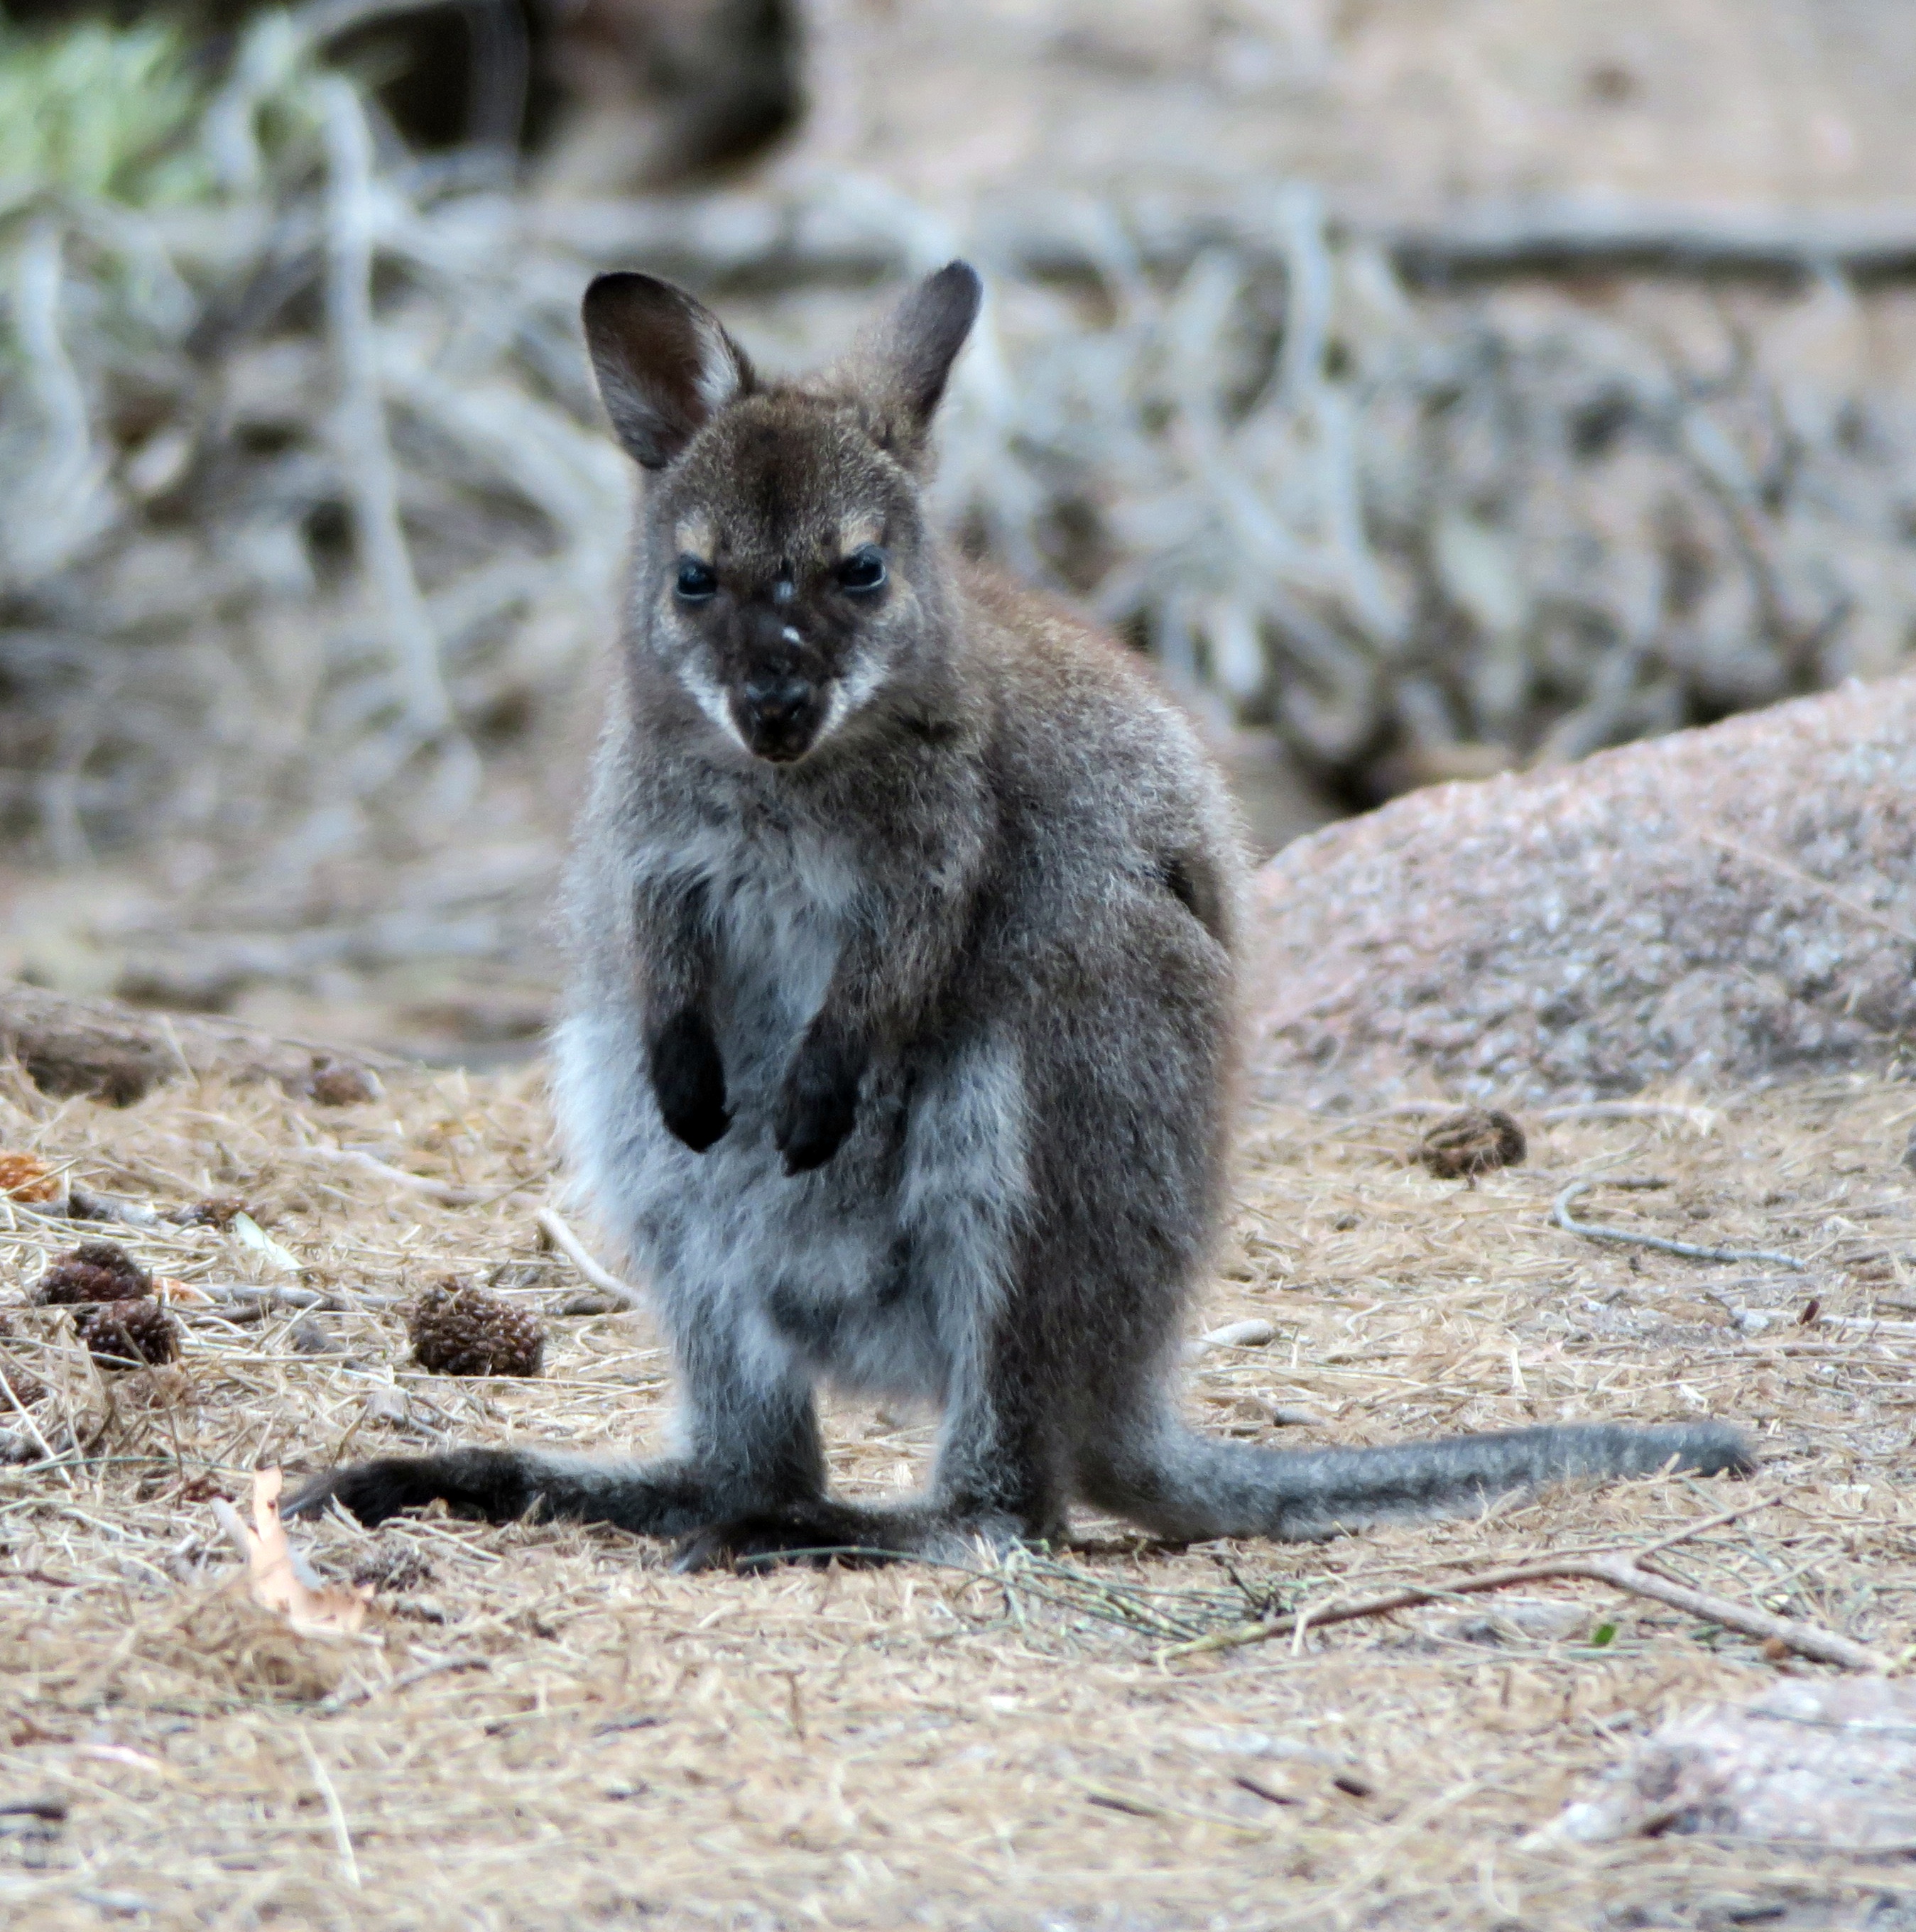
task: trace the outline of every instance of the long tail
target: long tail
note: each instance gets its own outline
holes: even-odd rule
[[[1167,1535],[1194,1540],[1221,1536],[1268,1536],[1289,1540],[1314,1540],[1379,1522],[1470,1514],[1492,1497],[1571,1478],[1614,1478],[1674,1469],[1704,1474],[1747,1474],[1755,1466],[1750,1444],[1741,1432],[1715,1421],[1639,1428],[1604,1424],[1555,1425],[1371,1448],[1281,1451],[1204,1436],[1170,1414],[1083,1474],[1088,1499]]]

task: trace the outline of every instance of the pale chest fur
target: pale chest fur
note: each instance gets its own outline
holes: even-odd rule
[[[860,874],[846,842],[809,827],[763,824],[703,827],[690,836],[642,848],[635,856],[639,876],[652,869],[697,890],[712,952],[711,1018],[731,1082],[741,1100],[781,1074],[799,1034],[822,1003],[855,915],[873,916],[878,912],[860,892]]]

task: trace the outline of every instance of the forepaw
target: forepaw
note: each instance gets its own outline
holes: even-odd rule
[[[694,1151],[704,1152],[725,1135],[730,1124],[722,1060],[709,1023],[702,1014],[688,1009],[668,1021],[653,1041],[650,1050],[650,1073],[662,1116],[668,1130]]]
[[[821,1568],[836,1561],[863,1568],[889,1563],[910,1553],[905,1548],[889,1546],[898,1539],[870,1520],[821,1502],[748,1514],[697,1530],[683,1540],[674,1552],[672,1568],[680,1574],[726,1567],[741,1571],[758,1571],[782,1563],[801,1562]]]
[[[814,1024],[802,1040],[785,1076],[774,1123],[774,1140],[788,1176],[821,1167],[833,1156],[854,1126],[865,1055],[835,1030]]]

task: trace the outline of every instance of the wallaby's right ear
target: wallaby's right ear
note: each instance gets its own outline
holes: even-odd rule
[[[755,375],[746,355],[703,304],[671,284],[637,272],[601,274],[589,286],[583,302],[584,326],[600,393],[615,430],[628,452],[646,469],[668,466],[713,414],[755,387]]]

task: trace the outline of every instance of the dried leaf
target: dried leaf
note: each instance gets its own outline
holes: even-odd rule
[[[44,1202],[57,1198],[63,1190],[59,1177],[44,1162],[33,1154],[0,1150],[0,1194],[26,1203]]]
[[[252,1526],[245,1526],[230,1505],[216,1498],[212,1505],[227,1534],[244,1552],[248,1564],[249,1592],[257,1604],[284,1614],[293,1630],[303,1634],[349,1635],[359,1630],[367,1615],[368,1594],[349,1587],[320,1583],[305,1570],[289,1543],[278,1508],[283,1472],[275,1468],[256,1472],[254,1481]]]
[[[174,1278],[155,1276],[153,1283],[154,1296],[161,1302],[176,1305],[195,1306],[214,1305],[215,1298],[200,1288]]]
[[[242,1211],[233,1215],[228,1224],[228,1232],[244,1245],[278,1267],[290,1272],[298,1272],[301,1265],[296,1257],[263,1230],[248,1214]]]

